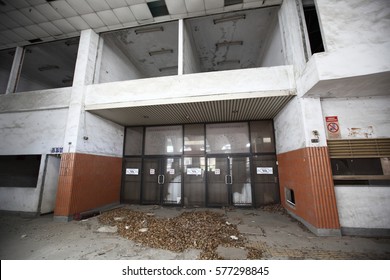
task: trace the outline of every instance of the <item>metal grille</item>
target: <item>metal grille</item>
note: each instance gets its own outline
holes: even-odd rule
[[[390,157],[390,138],[377,138],[375,139],[356,139],[334,140],[328,140],[327,142],[328,144],[329,154],[331,158],[373,158]]]

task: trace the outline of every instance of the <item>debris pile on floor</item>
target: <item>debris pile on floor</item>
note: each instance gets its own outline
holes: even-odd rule
[[[201,211],[185,212],[178,216],[173,218],[156,218],[153,213],[145,213],[128,209],[122,208],[107,212],[99,216],[99,221],[103,224],[117,227],[120,235],[126,238],[140,243],[149,247],[165,249],[177,252],[182,252],[187,249],[193,248],[202,250],[200,259],[219,259],[216,249],[221,245],[225,247],[245,247],[245,240],[238,230],[236,225],[231,224],[224,219],[223,215],[209,211]],[[258,254],[252,255],[257,257],[261,256],[260,251]]]

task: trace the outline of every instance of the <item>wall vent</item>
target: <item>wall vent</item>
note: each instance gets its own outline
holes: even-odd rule
[[[356,139],[334,140],[327,140],[330,158],[373,158],[390,157],[390,138],[376,138],[374,139]]]

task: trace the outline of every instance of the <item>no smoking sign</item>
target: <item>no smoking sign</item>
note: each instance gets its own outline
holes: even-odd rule
[[[326,119],[326,123],[328,138],[340,138],[340,128],[337,116],[329,116],[324,119]]]

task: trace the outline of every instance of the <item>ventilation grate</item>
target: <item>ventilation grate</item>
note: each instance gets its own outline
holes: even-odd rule
[[[371,158],[386,157],[390,157],[390,138],[378,138],[374,139],[357,139],[335,140],[328,140],[327,142],[328,144],[329,154],[331,158]]]

